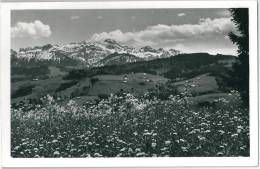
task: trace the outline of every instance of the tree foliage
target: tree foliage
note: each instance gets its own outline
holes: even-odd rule
[[[230,75],[231,77],[229,82],[231,86],[238,90],[241,94],[242,99],[245,105],[248,106],[249,104],[249,29],[248,31],[249,23],[248,12],[248,8],[233,8],[228,10],[231,12],[232,17],[232,21],[233,21],[238,32],[237,33],[233,32],[229,33],[229,37],[232,42],[238,46],[238,62],[236,62],[233,66],[233,70]]]

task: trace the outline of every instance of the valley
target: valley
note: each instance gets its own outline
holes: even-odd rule
[[[39,102],[40,98],[48,94],[52,95],[65,101],[70,99],[74,99],[78,102],[84,103],[85,98],[95,100],[109,97],[110,94],[129,93],[136,95],[142,95],[147,92],[158,93],[163,92],[159,90],[166,90],[165,95],[166,98],[173,94],[184,93],[187,89],[193,95],[196,104],[207,101],[210,96],[215,93],[219,98],[226,95],[220,89],[217,80],[219,75],[224,74],[231,68],[229,63],[235,61],[235,56],[219,55],[210,55],[205,53],[181,54],[164,58],[160,58],[147,60],[130,54],[121,54],[117,53],[109,54],[105,58],[101,60],[100,65],[91,67],[87,64],[67,62],[59,62],[48,60],[33,60],[35,59],[26,60],[19,58],[13,59],[12,70],[12,86],[11,90],[12,98],[12,104],[17,104],[21,102]],[[150,48],[144,48],[139,51],[155,51]],[[165,86],[171,86],[171,92],[168,91]]]

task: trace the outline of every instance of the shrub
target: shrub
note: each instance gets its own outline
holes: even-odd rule
[[[17,90],[13,93],[11,94],[11,98],[15,98],[24,96],[28,95],[32,93],[32,89],[36,86],[30,83],[27,84],[23,84],[25,85],[19,87],[18,90]]]
[[[97,78],[91,78],[90,81],[92,86],[97,82],[100,80]]]
[[[145,82],[139,82],[138,84],[143,86],[144,84],[145,86]]]
[[[107,94],[98,94],[98,98],[101,99],[106,99],[110,96]]]

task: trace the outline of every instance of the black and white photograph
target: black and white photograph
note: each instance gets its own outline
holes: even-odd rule
[[[10,154],[11,158],[130,158],[143,159],[151,157],[155,158],[196,157],[249,157],[252,152],[250,122],[251,111],[250,84],[250,59],[254,57],[249,49],[251,37],[249,20],[250,9],[246,7],[220,8],[177,8],[86,9],[29,9],[23,10],[15,9],[10,11]]]

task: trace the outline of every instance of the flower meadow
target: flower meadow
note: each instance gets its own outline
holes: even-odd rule
[[[241,107],[239,103],[235,104],[223,99],[215,100],[217,107],[206,106],[203,107],[193,106],[191,96],[183,94],[175,95],[170,95],[168,99],[162,100],[155,97],[150,97],[148,93],[141,96],[135,96],[129,93],[124,93],[119,95],[111,94],[108,98],[97,101],[86,101],[84,105],[79,105],[73,100],[65,102],[48,95],[42,98],[42,104],[37,105],[27,104],[11,109],[11,157],[28,158],[55,157],[70,157],[74,158],[97,157],[205,157],[228,156],[249,156],[249,117],[248,109]],[[234,92],[229,94],[238,95]]]

